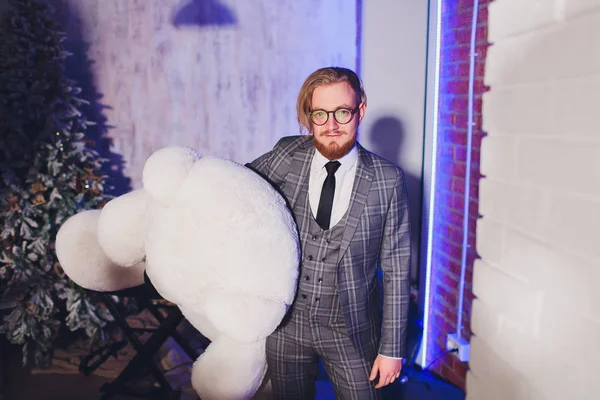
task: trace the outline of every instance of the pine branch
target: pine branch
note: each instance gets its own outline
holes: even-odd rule
[[[11,7],[0,23],[2,38],[0,42],[0,236],[2,240],[0,251],[0,302],[12,307],[0,326],[0,330],[11,342],[22,346],[24,362],[32,356],[36,363],[44,363],[62,327],[81,332],[94,341],[108,336],[104,334],[112,319],[100,302],[86,291],[79,288],[65,276],[55,256],[54,239],[59,228],[69,217],[83,210],[99,208],[112,197],[104,191],[110,189],[106,178],[100,172],[108,161],[86,146],[86,129],[93,124],[81,111],[87,102],[80,97],[81,91],[76,82],[64,76],[65,60],[69,53],[62,47],[65,37],[51,18],[51,9],[47,4],[36,0],[10,0]]]

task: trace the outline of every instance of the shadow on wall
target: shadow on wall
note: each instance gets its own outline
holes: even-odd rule
[[[367,134],[374,153],[403,168],[403,163],[399,156],[405,134],[404,127],[402,121],[394,116],[382,116],[374,122]],[[420,203],[422,182],[420,178],[404,170],[408,194],[411,210],[411,227],[412,233],[411,238],[412,260],[411,264],[413,269],[411,276],[413,283],[418,285],[419,279],[419,272],[418,270],[420,250],[420,219],[416,217],[421,214],[421,207]]]
[[[98,152],[100,156],[109,160],[102,172],[109,177],[108,182],[114,188],[108,192],[115,195],[120,195],[131,190],[131,180],[123,174],[125,163],[122,156],[111,151],[112,140],[108,135],[108,130],[115,127],[107,124],[107,119],[102,112],[110,107],[99,102],[103,95],[96,90],[95,83],[95,77],[93,73],[93,62],[87,57],[89,46],[83,39],[81,20],[69,6],[68,1],[60,0],[48,0],[55,10],[53,17],[67,35],[64,46],[72,55],[65,59],[65,77],[74,80],[81,89],[80,97],[86,100],[89,104],[80,106],[87,119],[95,123],[87,128],[86,137],[89,146]]]
[[[233,11],[227,6],[221,3],[217,0],[188,0],[189,2],[176,11],[173,17],[172,22],[175,27],[186,26],[207,26],[234,25],[237,23],[237,19]]]

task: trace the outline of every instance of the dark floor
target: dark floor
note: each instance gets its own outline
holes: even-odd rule
[[[37,399],[52,400],[95,400],[100,399],[99,389],[109,379],[93,376],[87,377],[82,375],[70,374],[32,374],[26,369],[20,367],[19,358],[9,354],[7,358],[5,353],[5,357],[2,374],[4,378],[0,388],[0,400],[33,400]],[[414,400],[463,400],[465,396],[463,392],[454,386],[412,369],[407,369],[406,374],[408,378],[407,382],[403,384],[397,382],[382,390],[383,399]],[[317,400],[327,400],[334,399],[333,391],[329,382],[325,380],[318,380],[317,385]],[[190,400],[197,399],[197,397],[184,392],[180,400]],[[126,400],[132,398],[120,396],[111,398],[117,400]]]

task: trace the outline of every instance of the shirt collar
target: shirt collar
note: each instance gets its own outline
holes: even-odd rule
[[[358,150],[356,142],[355,144],[349,152],[341,158],[337,160],[341,164],[338,170],[343,170],[345,171],[349,169],[357,162],[358,158]],[[318,170],[323,169],[330,160],[325,157],[315,148],[315,151],[312,163],[312,170]]]

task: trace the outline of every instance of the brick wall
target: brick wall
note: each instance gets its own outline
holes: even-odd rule
[[[481,179],[479,212],[484,216],[477,223],[477,246],[481,258],[475,262],[473,286],[477,299],[473,302],[470,370],[467,379],[468,400],[573,399],[599,399],[600,382],[597,378],[597,361],[600,357],[600,292],[597,287],[600,276],[600,137],[598,133],[600,118],[598,95],[600,91],[600,0],[495,0],[489,7],[489,39],[493,44],[488,51],[485,80],[492,90],[484,96],[483,111],[484,128],[488,134],[481,144],[481,169],[486,178]]]
[[[464,204],[469,201],[469,228],[466,277],[464,292],[462,336],[468,340],[471,336],[470,322],[471,304],[473,298],[471,285],[473,261],[476,255],[475,231],[478,214],[478,193],[480,148],[482,136],[481,121],[482,95],[486,89],[483,82],[484,66],[487,48],[487,0],[480,1],[478,13],[474,91],[474,121],[472,141],[470,189],[469,199],[465,199],[467,158],[469,61],[474,0],[444,0],[442,4],[442,30],[441,53],[437,168],[431,289],[430,293],[432,314],[428,362],[444,352],[447,334],[457,332],[458,295],[462,256]],[[459,361],[455,355],[447,354],[433,364],[429,369],[464,389],[468,365]]]

